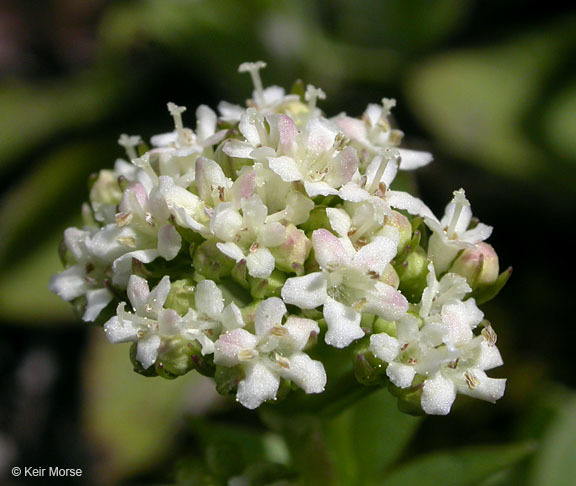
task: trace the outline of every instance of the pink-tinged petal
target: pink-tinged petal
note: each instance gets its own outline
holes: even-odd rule
[[[266,248],[259,248],[254,251],[249,253],[246,259],[248,274],[256,278],[266,278],[270,276],[275,267],[275,260],[270,251]]]
[[[289,358],[289,368],[282,370],[282,376],[292,381],[307,394],[316,393],[322,393],[326,385],[327,379],[326,373],[323,365],[320,361],[312,360],[306,353],[296,353]]]
[[[252,152],[255,148],[250,143],[234,140],[228,140],[224,145],[223,152],[229,156],[235,158],[242,158],[246,159],[250,158]]]
[[[471,328],[468,322],[468,317],[466,307],[463,302],[458,302],[454,304],[443,305],[441,312],[442,322],[446,327],[448,332],[445,338],[446,344],[457,346],[465,343],[471,340],[473,336]]]
[[[309,156],[319,155],[327,151],[333,146],[335,138],[338,133],[337,127],[327,120],[320,118],[312,118],[308,123],[305,130],[308,136],[306,145]]]
[[[120,212],[143,212],[148,203],[148,195],[144,186],[138,182],[133,182],[125,189],[122,200],[119,206]]]
[[[287,279],[281,291],[281,296],[285,303],[295,305],[302,309],[313,309],[323,304],[328,297],[326,289],[327,285],[326,279],[322,272],[316,272],[300,277],[294,277]]]
[[[347,236],[352,224],[351,219],[347,212],[343,209],[333,208],[326,208],[326,214],[328,218],[333,231],[335,231],[339,236],[343,237]]]
[[[365,122],[359,119],[353,118],[346,116],[341,117],[337,117],[334,121],[342,130],[347,137],[363,144],[368,144],[367,136],[367,132]]]
[[[159,334],[166,336],[174,336],[180,334],[181,330],[180,325],[182,321],[182,317],[173,309],[162,309],[159,313],[158,317],[159,329]]]
[[[312,234],[312,243],[316,260],[322,269],[328,269],[333,267],[350,266],[351,259],[340,239],[327,230],[323,229],[317,229]]]
[[[468,369],[466,373],[473,376],[475,384],[472,388],[467,383],[468,380],[460,380],[458,386],[458,392],[471,397],[494,403],[504,395],[506,384],[506,379],[496,379],[488,377],[485,372],[477,368]]]
[[[158,356],[158,349],[161,343],[161,339],[160,336],[154,334],[146,337],[138,341],[137,349],[136,358],[142,365],[144,369],[148,369],[152,365],[155,363]]]
[[[313,320],[309,319],[292,316],[289,316],[284,326],[284,327],[288,332],[293,342],[294,350],[301,351],[305,347],[309,340],[312,333],[319,334],[320,330],[317,322]]]
[[[195,306],[197,310],[213,318],[219,318],[224,308],[224,304],[222,292],[212,280],[203,280],[197,284],[194,299],[195,297]]]
[[[237,400],[248,409],[255,409],[265,401],[274,399],[278,390],[280,378],[263,364],[259,362],[253,364],[246,367],[246,378],[239,383],[237,395]]]
[[[258,342],[258,338],[249,332],[243,329],[235,329],[221,334],[215,343],[214,356],[214,363],[229,367],[234,366],[242,362],[242,354],[239,359],[238,353],[248,350],[254,350]]]
[[[404,316],[408,309],[408,302],[402,293],[392,287],[381,282],[376,282],[375,290],[367,294],[367,301],[363,309],[364,312],[375,314],[387,320],[394,321]]]
[[[156,286],[150,293],[147,300],[148,308],[152,309],[152,312],[159,313],[165,303],[171,288],[170,279],[168,275],[165,275]]]
[[[286,314],[287,310],[283,301],[279,298],[275,297],[271,297],[261,302],[258,306],[255,317],[255,331],[257,336],[262,337],[264,336],[275,326],[281,325],[283,316]]]
[[[413,367],[402,363],[393,362],[389,364],[386,370],[386,373],[391,382],[395,385],[400,388],[406,388],[411,386],[413,380],[416,374]]]
[[[238,209],[242,206],[242,200],[250,198],[253,194],[256,186],[256,172],[253,170],[250,171],[238,177],[234,182],[231,189],[231,199],[235,208]]]
[[[341,151],[333,160],[330,170],[327,175],[326,182],[333,187],[339,187],[351,180],[357,169],[359,164],[357,153],[355,148],[348,146]]]
[[[329,345],[339,348],[347,347],[351,342],[364,336],[364,331],[360,328],[361,313],[330,298],[329,297],[324,305],[323,313],[328,329],[325,336],[325,342]]]
[[[447,415],[450,411],[452,405],[456,397],[456,389],[453,382],[443,377],[439,371],[431,378],[427,379],[424,383],[421,401],[422,408],[424,412],[430,415]]]
[[[173,225],[169,224],[161,227],[158,232],[158,251],[159,255],[168,261],[174,259],[180,250],[182,241],[181,236]]]
[[[387,237],[381,236],[382,237],[377,237],[370,243],[360,248],[354,256],[352,260],[353,266],[358,267],[367,272],[374,272],[377,274],[382,274],[385,268],[396,255],[397,251],[397,245],[393,240]]]
[[[363,189],[355,182],[350,181],[339,189],[339,195],[343,200],[353,202],[361,202],[367,200],[371,197],[370,193]]]
[[[404,149],[397,149],[400,153],[401,158],[400,163],[400,170],[413,170],[427,165],[432,162],[433,158],[432,154],[428,152]]]
[[[86,292],[86,296],[87,302],[85,311],[82,317],[83,320],[87,322],[91,322],[95,320],[103,309],[112,301],[112,295],[105,287],[100,289],[96,289]]]
[[[386,195],[386,198],[391,207],[407,211],[410,214],[427,218],[439,224],[438,220],[429,208],[419,199],[405,192],[389,190]]]
[[[305,190],[308,196],[313,197],[320,195],[326,196],[331,195],[335,195],[339,192],[331,186],[325,182],[319,181],[321,182],[313,182],[305,181],[304,184]]]
[[[130,302],[136,313],[143,316],[147,314],[146,308],[150,292],[148,282],[143,278],[136,275],[131,275],[128,282],[127,293]]]
[[[244,327],[245,325],[241,312],[238,306],[233,302],[224,309],[222,313],[221,320],[223,327],[227,330],[231,330]]]
[[[70,301],[84,294],[87,290],[87,284],[85,279],[86,275],[85,265],[75,265],[52,277],[51,276],[49,286],[50,290],[61,298],[66,301]]]
[[[279,148],[282,153],[292,153],[293,148],[296,140],[296,137],[299,133],[295,123],[289,116],[283,114],[279,117],[277,126],[279,135]]]
[[[244,254],[240,247],[234,243],[230,242],[225,243],[217,243],[216,245],[219,250],[225,255],[237,262],[245,258]]]
[[[107,338],[112,344],[137,341],[138,337],[138,329],[130,321],[126,320],[120,321],[117,316],[114,316],[104,324],[104,331]]]
[[[268,159],[270,169],[280,176],[284,181],[289,182],[299,181],[303,178],[301,173],[294,159],[290,157],[286,156],[281,156],[279,157],[272,157]]]
[[[201,140],[205,140],[209,137],[214,134],[216,126],[217,118],[215,113],[212,109],[205,105],[199,105],[196,111],[196,116],[197,124],[196,133],[197,137]]]
[[[392,362],[399,354],[401,347],[401,343],[395,338],[385,333],[378,333],[380,334],[375,334],[370,337],[370,351],[379,359],[387,363]]]

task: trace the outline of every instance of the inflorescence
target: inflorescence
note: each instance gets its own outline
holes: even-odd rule
[[[135,370],[145,375],[173,378],[194,369],[215,379],[218,391],[235,394],[240,404],[252,409],[297,387],[308,393],[323,393],[328,377],[317,348],[337,347],[343,360],[349,360],[359,384],[387,384],[401,400],[410,401],[427,414],[448,414],[458,393],[493,402],[503,396],[506,380],[488,377],[486,371],[502,364],[494,330],[477,305],[495,296],[510,275],[509,270],[499,275],[498,255],[486,241],[493,229],[475,220],[463,189],[456,190],[441,220],[416,196],[391,188],[398,171],[418,169],[432,161],[430,153],[399,148],[404,134],[391,126],[390,113],[396,101],[384,98],[381,104],[370,104],[359,119],[342,114],[327,119],[317,105],[326,96],[320,88],[296,84],[290,95],[278,86],[263,87],[259,72],[265,63],[243,63],[238,71],[250,73],[255,89],[246,107],[223,102],[218,107],[219,115],[203,104],[196,111],[196,130],[185,127],[182,117],[186,108],[168,103],[175,130],[152,137],[150,150],[138,136],[120,136],[128,160],[117,160],[113,170],[103,170],[91,180],[90,201],[83,206],[83,228],[67,228],[60,253],[66,269],[51,279],[50,290],[75,306],[85,321],[101,322],[111,343],[132,342],[131,355]]]

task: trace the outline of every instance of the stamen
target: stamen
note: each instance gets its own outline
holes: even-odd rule
[[[175,128],[177,132],[177,140],[180,146],[185,145],[186,140],[182,118],[182,113],[186,111],[186,107],[177,105],[171,102],[170,101],[167,105],[171,116],[173,117],[174,121]]]
[[[142,141],[140,136],[130,136],[126,134],[122,134],[118,140],[118,144],[124,148],[129,159],[132,160],[138,157],[138,155],[135,149]]]
[[[259,71],[266,67],[266,63],[262,61],[255,62],[246,62],[241,64],[238,69],[239,73],[249,72],[254,86],[255,96],[255,100],[258,105],[262,105],[264,100],[263,93],[263,87]]]
[[[386,119],[390,115],[391,111],[396,105],[396,101],[395,99],[383,98],[382,101],[383,110],[382,113],[382,118]]]

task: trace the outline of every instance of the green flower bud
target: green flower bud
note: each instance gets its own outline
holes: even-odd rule
[[[426,278],[428,271],[427,267],[428,261],[426,253],[421,247],[418,247],[407,256],[405,260],[401,264],[400,279],[399,288],[410,302],[418,302],[426,285]]]
[[[374,323],[373,328],[373,334],[378,334],[384,332],[393,337],[397,337],[397,333],[396,324],[394,321],[387,321],[380,317],[378,317]]]
[[[286,275],[278,270],[274,270],[270,276],[264,279],[248,277],[248,281],[250,284],[250,292],[252,297],[256,299],[263,299],[274,296],[276,297],[280,297],[280,292],[287,278]]]
[[[390,392],[398,398],[398,409],[402,412],[410,415],[419,416],[425,415],[421,406],[421,398],[423,390],[423,383],[425,378],[417,375],[412,386],[404,389],[397,387],[390,382],[388,386]]]
[[[452,265],[449,271],[459,274],[465,278],[472,289],[493,284],[497,280],[499,272],[499,262],[498,257],[493,247],[486,243],[480,242],[473,248],[464,250],[457,258]]]
[[[195,288],[193,279],[188,278],[187,279],[183,279],[172,282],[169,294],[164,305],[165,308],[170,308],[176,311],[179,315],[183,316],[187,313],[189,309],[195,307],[194,298],[194,292]]]
[[[217,240],[207,240],[197,247],[193,256],[193,264],[197,272],[207,279],[213,280],[218,283],[222,277],[230,276],[235,263],[232,259],[223,254],[216,246]]]
[[[158,353],[158,358],[155,364],[156,371],[158,375],[168,379],[172,379],[185,374],[194,368],[194,362],[191,356],[199,352],[200,347],[195,342],[191,342],[178,337],[170,339],[164,339]]]
[[[354,371],[356,379],[361,383],[365,385],[376,385],[385,383],[388,381],[384,372],[385,368],[380,360],[378,360],[367,348],[363,348],[355,354],[354,361]]]
[[[298,275],[303,275],[304,271],[304,264],[310,253],[311,247],[311,243],[303,231],[297,228],[292,224],[286,225],[286,238],[283,244],[269,249],[275,258],[277,268],[285,272],[294,273]]]

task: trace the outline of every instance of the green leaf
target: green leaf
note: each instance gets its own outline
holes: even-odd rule
[[[573,484],[576,477],[576,462],[573,457],[576,449],[576,395],[571,394],[566,400],[555,419],[544,435],[539,452],[536,456],[532,476],[531,486],[561,486]]]
[[[509,445],[466,448],[450,452],[433,453],[417,458],[398,468],[381,481],[374,483],[382,486],[470,486],[483,480],[498,472],[508,468],[529,455],[535,450],[534,442],[524,442]]]

